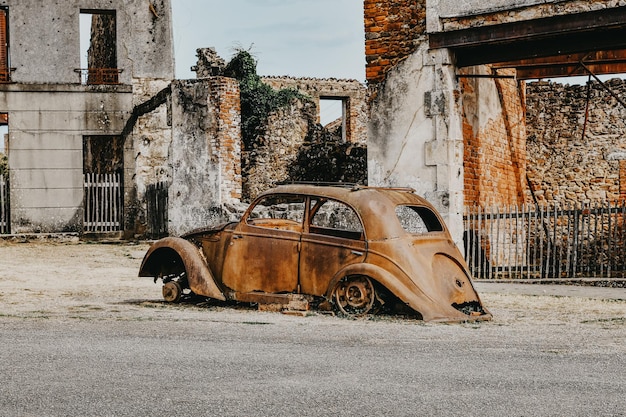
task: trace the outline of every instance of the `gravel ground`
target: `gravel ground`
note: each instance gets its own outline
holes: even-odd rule
[[[84,243],[76,241],[61,243],[16,243],[0,241],[0,317],[96,317],[100,319],[177,314],[179,309],[190,310],[184,306],[165,305],[161,300],[160,286],[148,278],[138,278],[137,273],[143,256],[149,247],[147,243],[119,244]],[[476,284],[483,303],[494,315],[493,325],[514,325],[522,328],[530,323],[533,331],[555,323],[570,325],[595,322],[602,327],[612,327],[623,332],[626,327],[626,290],[619,288],[596,288],[568,286],[489,283],[483,281]],[[400,318],[387,318],[369,317],[370,320],[397,320]],[[227,310],[231,309],[209,304],[212,309]],[[190,311],[202,310],[196,304]],[[246,314],[258,314],[255,310]],[[286,317],[278,313],[276,317]]]

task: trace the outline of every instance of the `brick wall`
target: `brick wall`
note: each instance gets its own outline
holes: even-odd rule
[[[620,190],[620,199],[625,200],[626,200],[626,160],[620,160],[619,164],[619,168]]]
[[[426,0],[402,0],[388,1],[364,0],[364,7],[366,74],[366,78],[369,84],[382,82],[387,71],[403,59],[415,51],[418,45],[418,37],[425,34],[426,26]]]
[[[466,206],[479,205],[483,206],[520,204],[525,202],[525,181],[526,161],[524,112],[517,82],[511,79],[481,79],[460,77],[459,81],[463,100],[464,173],[464,198]]]

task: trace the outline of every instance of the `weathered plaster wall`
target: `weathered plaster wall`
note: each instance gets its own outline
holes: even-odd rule
[[[120,76],[120,81],[128,85],[134,77],[143,78],[173,78],[174,70],[174,62],[172,45],[171,10],[170,0],[153,0],[149,2],[129,2],[125,0],[67,0],[59,1],[23,0],[0,0],[0,6],[8,6],[11,49],[11,67],[15,68],[12,74],[13,82],[36,83],[40,82],[57,83],[79,83],[79,75],[74,70],[80,68],[80,47],[79,18],[81,9],[115,11],[117,27],[117,65],[123,71]],[[149,9],[152,4],[157,16]]]
[[[589,92],[586,85],[566,85],[548,82],[534,82],[527,85],[528,177],[535,198],[540,202],[569,202],[574,204],[626,198],[626,109],[607,91],[596,82],[592,83]],[[619,97],[626,97],[626,80],[614,79],[605,83]],[[585,127],[585,113],[589,115]]]
[[[370,185],[409,186],[433,203],[444,217],[456,241],[460,242],[462,234],[463,189],[463,142],[460,104],[453,67],[446,51],[430,51],[424,37],[419,48],[387,73],[385,81],[376,91],[375,99],[371,102],[371,117],[368,147],[368,176]]]
[[[9,144],[9,159],[11,190],[11,229],[14,233],[35,232],[82,231],[83,211],[83,135],[112,135],[119,134],[130,112],[132,95],[130,86],[120,86],[112,87],[116,93],[111,95],[110,90],[96,89],[86,93],[81,86],[57,85],[1,85],[0,90],[0,110],[9,109],[10,121]]]
[[[237,204],[241,194],[240,151],[240,116],[238,83],[233,79],[222,77],[215,77],[199,80],[175,81],[172,85],[172,140],[169,150],[169,155],[171,182],[169,189],[169,206],[170,234],[177,235],[200,226],[217,224],[226,219],[228,214],[224,212],[224,206]]]
[[[447,50],[429,50],[427,29],[441,30],[439,7],[444,5],[438,1],[365,2],[366,53],[369,70],[367,74],[372,96],[368,148],[369,184],[410,186],[433,203],[444,216],[456,241],[460,243],[463,229],[462,216],[465,204],[485,203],[487,199],[507,204],[523,201],[525,186],[523,172],[525,168],[523,100],[516,84],[503,81],[457,78],[453,59]],[[484,66],[467,72],[487,74],[490,70]]]

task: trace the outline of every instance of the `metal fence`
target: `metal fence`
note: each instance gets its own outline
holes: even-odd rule
[[[577,278],[586,277],[609,278],[626,278],[626,200],[616,203],[611,202],[587,204],[577,207],[573,205],[558,205],[539,207],[524,206],[505,209],[489,209],[473,208],[464,216],[465,228],[465,257],[474,277],[491,279],[500,278],[532,279],[545,278]]]
[[[0,175],[0,234],[10,234],[10,219],[9,180],[6,176]]]
[[[85,232],[112,232],[121,231],[123,227],[122,218],[122,200],[122,182],[120,173],[108,174],[101,174],[87,173],[84,177],[85,205],[84,210],[84,228]]]
[[[146,211],[147,223],[147,236],[150,238],[157,239],[168,235],[168,188],[169,186],[167,182],[161,182],[154,184],[148,185],[146,191],[147,213]]]

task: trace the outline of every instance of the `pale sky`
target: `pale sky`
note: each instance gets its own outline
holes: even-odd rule
[[[353,79],[365,82],[363,0],[172,0],[174,27],[174,43],[177,79],[195,78],[195,74],[190,69],[196,62],[196,48],[214,47],[219,55],[228,62],[237,48],[249,49],[258,62],[258,74],[265,75],[325,78],[329,77]]]

